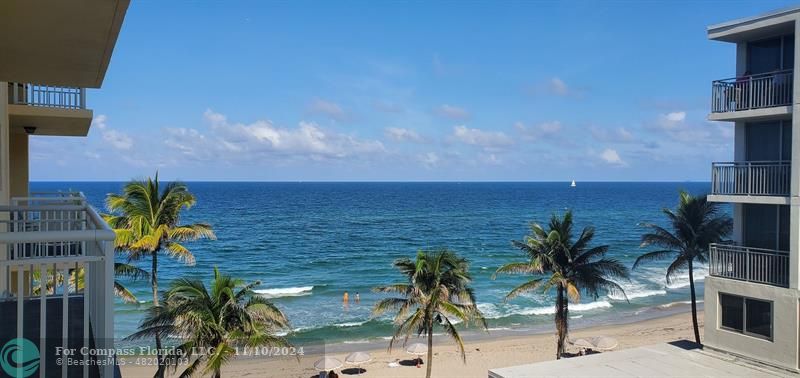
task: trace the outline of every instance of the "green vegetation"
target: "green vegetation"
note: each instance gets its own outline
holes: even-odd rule
[[[169,290],[165,293],[162,305],[152,307],[140,327],[140,331],[130,336],[129,339],[157,337],[165,338],[176,337],[184,341],[164,358],[165,365],[171,366],[176,370],[181,357],[189,356],[190,362],[179,376],[184,377],[199,374],[221,377],[221,368],[235,356],[237,347],[287,347],[291,345],[283,338],[275,335],[277,331],[289,329],[289,322],[282,312],[269,301],[254,294],[253,290],[260,282],[247,283],[222,274],[215,268],[213,278],[208,289],[201,280],[179,279],[173,282]]]
[[[594,235],[594,227],[585,227],[577,239],[573,241],[573,229],[572,212],[568,211],[562,219],[555,215],[552,216],[547,230],[535,222],[531,226],[531,234],[527,236],[524,242],[512,241],[513,245],[524,252],[529,257],[527,261],[509,263],[497,269],[497,273],[534,275],[532,279],[511,290],[506,297],[506,301],[524,293],[534,291],[548,292],[552,288],[556,288],[555,321],[558,337],[556,358],[560,359],[565,350],[565,342],[568,336],[568,308],[569,300],[577,304],[580,300],[582,291],[596,298],[600,295],[601,290],[624,293],[623,289],[611,279],[628,279],[628,269],[616,260],[604,258],[609,246],[588,247]]]
[[[437,325],[456,342],[463,361],[467,362],[463,342],[455,326],[459,322],[463,322],[465,326],[474,321],[482,329],[487,329],[486,321],[476,305],[473,290],[468,284],[472,281],[467,260],[450,251],[445,249],[436,251],[418,251],[415,260],[405,258],[394,261],[394,265],[405,278],[406,282],[387,286],[375,287],[374,292],[394,294],[396,296],[380,300],[372,310],[375,317],[390,310],[397,310],[394,320],[396,328],[389,345],[390,350],[398,338],[404,337],[403,345],[413,333],[419,336],[425,335],[428,341],[427,378],[431,378],[433,350],[433,330]]]
[[[161,190],[157,173],[155,178],[138,181],[132,181],[125,185],[121,194],[108,194],[106,201],[107,208],[111,213],[103,216],[116,233],[115,247],[119,251],[127,254],[128,262],[151,258],[151,269],[149,273],[152,289],[153,305],[158,307],[158,258],[162,253],[190,264],[194,264],[194,255],[181,243],[204,238],[215,239],[215,235],[210,225],[203,223],[180,225],[181,212],[192,207],[196,200],[185,184],[178,182],[170,182]],[[159,355],[159,367],[156,377],[164,377],[163,357]],[[156,334],[156,349],[162,350],[160,335]]]
[[[672,259],[672,263],[668,266],[666,273],[666,282],[670,282],[671,278],[683,271],[688,270],[690,289],[692,318],[696,343],[701,344],[697,317],[696,298],[693,269],[695,261],[705,264],[708,260],[708,252],[709,244],[719,242],[729,235],[733,228],[733,222],[731,218],[721,213],[718,204],[708,201],[706,196],[692,196],[686,192],[681,192],[679,196],[679,204],[676,212],[666,208],[662,210],[669,221],[672,231],[654,224],[643,224],[649,231],[642,236],[641,247],[658,246],[659,250],[648,252],[638,257],[634,264],[634,269],[644,263],[656,260]]]

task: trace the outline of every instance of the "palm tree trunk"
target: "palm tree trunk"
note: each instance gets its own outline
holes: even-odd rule
[[[694,330],[695,340],[698,345],[701,345],[698,322],[697,317],[697,309],[696,300],[695,285],[693,275],[693,263],[690,259],[688,263],[689,273],[689,278],[691,301],[691,309],[693,326]]]
[[[426,378],[431,378],[432,370],[433,346],[433,339],[432,341],[433,333],[433,323],[432,318],[428,323],[428,344],[426,374]]]
[[[153,306],[159,306],[158,293],[157,271],[158,265],[157,252],[152,252],[151,281],[153,300]],[[153,377],[160,378],[164,378],[164,359],[161,354],[162,346],[162,342],[159,334],[155,334],[156,350],[156,355],[158,363],[157,371]]]
[[[557,331],[557,359],[561,358],[565,351],[565,342],[567,327],[566,316],[567,318],[567,310],[565,302],[566,300],[563,286],[559,284],[557,291],[557,298],[555,319]]]

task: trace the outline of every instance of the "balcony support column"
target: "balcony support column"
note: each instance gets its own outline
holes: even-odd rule
[[[800,259],[798,258],[800,253],[800,224],[795,223],[800,217],[800,171],[796,168],[800,166],[800,117],[795,116],[800,114],[800,103],[797,102],[800,97],[800,85],[798,75],[793,75],[792,120],[792,142],[791,153],[790,204],[790,276],[790,288],[796,289],[800,287]],[[800,51],[800,38],[795,38],[794,42],[795,46],[794,72],[800,72],[800,60],[797,56]],[[795,30],[800,30],[800,20],[795,20]]]

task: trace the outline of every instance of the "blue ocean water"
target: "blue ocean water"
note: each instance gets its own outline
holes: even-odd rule
[[[577,226],[595,226],[595,245],[609,244],[609,255],[629,266],[643,250],[639,248],[642,222],[664,223],[661,208],[676,206],[679,189],[698,194],[706,193],[710,183],[579,182],[574,189],[564,182],[542,183],[288,183],[188,182],[190,190],[197,195],[197,205],[185,213],[184,222],[211,222],[219,240],[188,243],[196,258],[194,267],[166,258],[160,259],[160,287],[167,288],[171,280],[184,276],[209,280],[214,265],[224,272],[249,281],[260,281],[259,292],[273,300],[291,319],[295,337],[321,338],[329,342],[365,342],[391,336],[391,321],[386,317],[371,319],[369,311],[380,295],[371,292],[372,287],[401,281],[391,264],[396,258],[413,257],[419,248],[447,247],[470,259],[477,299],[493,331],[518,332],[552,324],[552,295],[534,293],[504,304],[503,295],[527,277],[502,276],[492,281],[492,274],[501,264],[524,259],[521,252],[511,247],[511,239],[523,240],[532,221],[546,222],[551,214],[573,209]],[[630,302],[613,292],[595,299],[584,295],[582,303],[569,306],[574,322],[617,322],[664,309],[688,300],[688,277],[682,277],[667,285],[664,277],[667,261],[634,271],[629,282],[621,282]],[[120,339],[133,333],[152,299],[147,281],[126,282],[142,302],[138,305],[115,303],[115,334]],[[31,191],[82,190],[93,205],[102,210],[105,194],[122,190],[123,182],[33,182]],[[341,303],[344,290],[350,292],[351,304],[346,307]],[[360,293],[360,304],[351,303],[356,293]],[[143,261],[141,266],[149,270],[149,261]],[[698,282],[706,272],[701,266]],[[702,299],[702,281],[697,291]]]

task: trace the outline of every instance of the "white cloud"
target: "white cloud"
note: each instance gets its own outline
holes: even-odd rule
[[[466,109],[456,106],[444,104],[435,109],[435,113],[440,116],[446,118],[454,120],[464,120],[470,118],[470,114]]]
[[[344,158],[357,155],[381,153],[386,150],[380,141],[360,139],[350,135],[331,132],[322,128],[315,123],[302,121],[294,128],[279,127],[267,120],[261,120],[248,124],[229,122],[224,115],[207,110],[204,115],[206,120],[210,123],[212,134],[207,136],[194,129],[175,129],[171,131],[173,136],[178,136],[179,140],[170,143],[177,143],[184,148],[183,152],[201,156],[199,149],[210,147],[218,152],[248,157],[263,154],[274,154],[315,159]]]
[[[619,155],[617,151],[613,149],[605,149],[600,153],[599,157],[608,164],[620,166],[626,166],[627,164]]]
[[[557,77],[552,77],[549,83],[549,88],[552,93],[561,96],[565,96],[570,93],[570,89],[564,81]]]
[[[621,143],[628,143],[636,141],[634,134],[622,127],[614,129],[608,129],[599,127],[592,125],[594,126],[590,126],[590,132],[593,137],[598,141],[604,142]]]
[[[513,144],[513,140],[504,133],[503,132],[485,131],[460,125],[453,128],[453,137],[457,140],[465,144],[478,146],[486,149],[507,146]]]
[[[308,111],[311,113],[326,115],[332,119],[339,121],[346,121],[351,119],[350,115],[346,112],[336,103],[328,101],[321,99],[316,99],[308,106]]]
[[[665,115],[664,117],[667,121],[672,122],[680,122],[684,121],[686,116],[686,112],[682,111],[677,111],[679,112],[671,112]]]
[[[387,137],[396,141],[409,141],[418,142],[423,141],[421,137],[418,133],[413,130],[404,128],[389,127],[385,129],[385,134]]]
[[[133,147],[134,143],[133,139],[128,134],[110,128],[107,124],[107,117],[104,115],[97,115],[92,121],[91,127],[100,130],[103,141],[115,148],[121,150],[129,150]]]
[[[550,138],[558,135],[563,128],[561,123],[557,121],[553,121],[551,122],[545,122],[530,126],[526,125],[521,122],[516,122],[514,126],[520,134],[529,139],[541,139]]]
[[[434,152],[428,152],[417,156],[418,160],[427,168],[433,168],[437,166],[441,160],[439,156]]]

